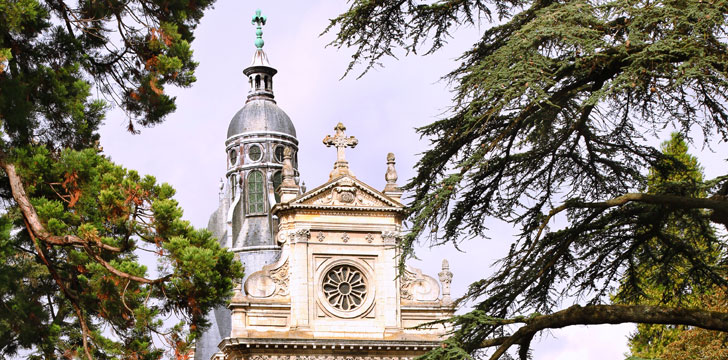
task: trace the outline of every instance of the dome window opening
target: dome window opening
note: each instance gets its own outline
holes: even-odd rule
[[[277,171],[273,174],[272,179],[274,193],[274,197],[277,204],[278,203],[280,202],[280,194],[278,193],[278,189],[280,186],[282,182],[282,173],[281,171]]]
[[[284,147],[283,145],[279,145],[275,147],[274,153],[275,161],[279,163],[283,163]]]
[[[252,171],[247,178],[248,211],[248,214],[263,214],[265,209],[264,204],[263,176],[260,171]]]
[[[262,151],[261,146],[253,144],[255,145],[250,145],[248,149],[248,157],[251,161],[255,162],[259,161],[262,157]]]
[[[270,90],[269,82],[269,78],[268,76],[264,76],[263,80],[264,84],[264,90],[268,91],[269,90]]]
[[[231,166],[235,166],[237,163],[238,157],[237,150],[235,149],[231,149],[229,152],[229,161]]]
[[[256,75],[255,80],[255,89],[258,90],[261,88],[261,79],[260,75]]]
[[[237,179],[235,175],[231,175],[230,179],[230,183],[231,197],[234,199],[236,197],[237,193]]]

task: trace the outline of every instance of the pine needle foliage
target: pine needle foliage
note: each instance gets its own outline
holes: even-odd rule
[[[637,282],[643,291],[639,294],[629,294],[618,291],[614,299],[617,303],[634,303],[705,308],[702,299],[715,292],[713,288],[691,287],[682,276],[682,271],[689,265],[668,260],[673,256],[657,241],[656,243],[642,249],[647,251],[637,257],[639,264],[627,276],[623,281]],[[705,192],[698,186],[703,182],[703,173],[696,157],[689,154],[687,145],[680,133],[673,133],[670,139],[662,144],[661,149],[664,154],[669,156],[683,166],[672,167],[668,165],[652,169],[648,176],[648,193],[658,193],[696,197],[705,196]],[[697,210],[676,218],[671,218],[663,231],[670,233],[700,249],[700,260],[710,264],[718,264],[721,251],[714,232],[709,231],[708,219],[702,216],[695,218],[691,216],[701,211]],[[667,346],[679,339],[688,328],[682,325],[639,324],[635,333],[630,336],[629,345],[632,356],[647,359],[663,359],[667,354]],[[669,264],[675,269],[667,273],[665,263]]]
[[[417,163],[417,174],[406,186],[413,194],[409,217],[410,232],[403,241],[403,256],[411,255],[415,241],[429,239],[435,244],[489,236],[487,222],[493,218],[511,223],[520,231],[507,256],[499,261],[497,273],[472,285],[463,299],[478,299],[476,310],[494,318],[508,319],[518,315],[544,314],[525,320],[521,329],[462,318],[453,319],[460,348],[473,355],[484,346],[498,346],[492,358],[501,357],[510,346],[521,346],[520,357],[526,359],[531,337],[544,328],[597,322],[685,322],[681,308],[624,306],[600,307],[618,281],[635,273],[645,253],[656,257],[662,279],[677,279],[679,268],[683,281],[666,289],[665,297],[679,299],[692,287],[726,286],[723,268],[704,258],[705,247],[714,248],[719,240],[709,236],[717,225],[728,229],[728,174],[706,181],[681,181],[670,185],[687,191],[648,191],[649,168],[661,173],[684,168],[683,163],[650,144],[664,128],[674,128],[690,141],[689,135],[700,131],[706,146],[728,140],[728,33],[728,0],[443,0],[425,3],[412,0],[381,1],[353,0],[348,11],[331,20],[326,32],[336,32],[332,46],[352,48],[352,61],[346,72],[363,67],[362,74],[401,49],[405,54],[438,51],[457,27],[491,24],[444,79],[453,85],[453,105],[448,115],[417,130],[432,144]],[[690,218],[695,230],[709,241],[698,245],[667,231],[670,220]],[[646,291],[639,281],[624,281],[620,292],[635,298]],[[577,298],[587,306],[559,310],[565,300]],[[567,226],[550,229],[553,219],[566,220]]]
[[[197,230],[184,220],[172,187],[112,163],[100,150],[98,129],[110,105],[120,107],[129,117],[128,131],[138,132],[137,126],[151,126],[162,122],[175,108],[174,97],[167,93],[168,86],[187,87],[195,81],[191,45],[194,29],[213,0],[128,0],[122,1],[0,0],[0,195],[0,358],[26,355],[32,359],[160,359],[165,353],[179,360],[189,357],[190,344],[210,325],[205,316],[212,308],[224,305],[232,292],[233,281],[242,277],[242,266],[206,231]],[[166,323],[175,318],[180,320],[176,325]]]
[[[93,358],[117,358],[158,359],[165,352],[154,341],[175,339],[176,344],[168,350],[185,354],[190,344],[208,325],[205,315],[210,309],[224,304],[232,293],[232,278],[242,277],[242,268],[208,231],[195,229],[186,221],[181,220],[182,211],[173,197],[175,190],[169,184],[158,184],[152,176],[144,176],[116,165],[93,149],[62,151],[57,158],[43,146],[16,151],[13,161],[25,183],[25,190],[40,220],[52,237],[64,239],[70,236],[79,239],[79,245],[50,243],[42,240],[26,226],[27,218],[16,208],[10,208],[0,219],[4,230],[0,235],[0,251],[6,260],[2,266],[2,304],[8,311],[0,312],[0,352],[9,357],[21,349],[34,351],[32,358],[85,357],[84,342]],[[172,314],[181,322],[173,327],[163,323]]]

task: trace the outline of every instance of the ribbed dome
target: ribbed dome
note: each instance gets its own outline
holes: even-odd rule
[[[242,109],[235,114],[230,123],[228,128],[227,137],[229,138],[239,134],[256,132],[271,131],[283,133],[296,137],[296,131],[294,126],[288,115],[272,101],[265,99],[250,99]]]

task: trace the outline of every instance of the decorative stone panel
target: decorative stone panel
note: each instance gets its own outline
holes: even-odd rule
[[[240,360],[412,360],[416,358],[412,356],[345,356],[323,355],[248,355],[240,357]]]
[[[316,302],[327,317],[347,319],[355,318],[367,315],[373,309],[376,296],[373,268],[363,259],[352,257],[327,257],[321,261],[316,274]]]

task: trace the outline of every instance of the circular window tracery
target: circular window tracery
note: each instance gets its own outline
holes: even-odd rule
[[[251,160],[255,162],[260,160],[262,156],[262,150],[260,146],[255,144],[254,144],[249,147],[248,152],[248,156]]]
[[[344,311],[350,311],[355,310],[362,306],[367,296],[367,286],[365,278],[360,270],[350,265],[338,265],[329,270],[324,277],[322,286],[325,297],[329,304],[336,309]]]

